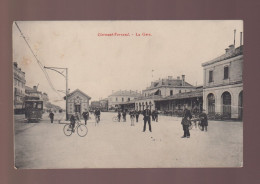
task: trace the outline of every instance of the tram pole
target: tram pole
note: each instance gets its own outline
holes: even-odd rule
[[[67,120],[69,119],[68,114],[68,99],[67,101],[68,93],[68,68],[52,67],[48,67],[44,66],[45,69],[49,69],[54,71],[62,75],[62,77],[63,75],[66,81],[66,89],[65,93],[66,97],[66,103],[65,101],[66,105],[66,120]],[[64,70],[62,71],[66,70],[66,74],[64,76],[63,72],[59,71],[60,70]]]
[[[66,120],[70,119],[68,117],[68,102],[67,98],[68,96],[68,68],[66,68]]]

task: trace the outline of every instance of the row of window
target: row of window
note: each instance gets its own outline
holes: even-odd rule
[[[229,78],[229,66],[225,66],[224,69],[224,80]],[[213,82],[213,70],[210,70],[209,73],[209,83],[212,82]]]
[[[124,102],[125,98],[123,98],[125,97],[121,98],[122,102]],[[115,100],[116,100],[117,103],[118,101],[118,97],[117,96]],[[130,101],[130,98],[127,98],[127,101]]]
[[[15,79],[14,78],[15,83],[15,87],[16,86],[24,88],[25,86],[25,84]]]
[[[159,89],[157,94],[154,95],[158,95],[161,96],[161,91]],[[173,96],[173,90],[170,90],[170,96]],[[150,94],[147,95],[145,92],[145,97],[148,96],[150,96]],[[181,90],[179,90],[179,94],[180,93],[184,92]],[[185,90],[184,90],[185,93],[187,91]]]

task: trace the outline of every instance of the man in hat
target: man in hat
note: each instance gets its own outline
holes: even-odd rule
[[[83,117],[85,121],[85,125],[87,125],[87,121],[89,117],[89,113],[87,109],[85,109],[85,110],[82,114]]]
[[[51,111],[50,110],[49,117],[51,121],[51,123],[53,123],[54,117],[54,113]]]
[[[184,135],[180,138],[190,138],[189,125],[190,127],[192,115],[191,114],[190,110],[189,110],[187,105],[185,105],[185,107],[182,120],[181,123],[183,127]]]
[[[144,119],[143,117],[144,123],[143,132],[147,131],[146,130],[146,124],[148,121],[149,127],[149,131],[152,132],[151,123],[151,110],[146,107],[146,108],[143,112]]]

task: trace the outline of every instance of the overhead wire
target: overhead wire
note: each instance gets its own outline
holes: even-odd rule
[[[50,78],[48,74],[44,68],[43,64],[41,63],[33,51],[29,43],[25,37],[17,23],[16,21],[15,24],[19,31],[21,35],[25,41],[30,50],[37,62],[40,68],[43,72],[48,82],[48,83],[52,89],[54,91],[61,97],[62,97],[60,93],[58,92],[60,91],[57,91],[52,83]]]

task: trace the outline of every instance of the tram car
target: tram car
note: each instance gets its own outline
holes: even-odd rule
[[[25,117],[28,122],[38,122],[41,118],[42,120],[43,108],[43,101],[38,98],[40,97],[26,97],[25,100],[24,104],[25,110]]]

